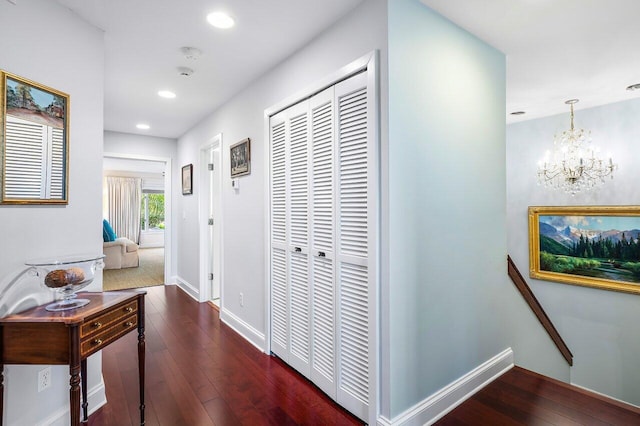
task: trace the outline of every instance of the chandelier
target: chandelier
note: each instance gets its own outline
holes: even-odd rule
[[[611,155],[606,161],[599,157],[599,149],[591,144],[590,131],[574,128],[574,105],[578,100],[574,99],[564,102],[570,106],[570,129],[554,136],[554,147],[553,152],[547,151],[545,157],[538,164],[538,184],[549,188],[562,190],[573,195],[582,191],[589,190],[604,183],[607,176],[613,177],[613,172],[618,166],[612,162]]]

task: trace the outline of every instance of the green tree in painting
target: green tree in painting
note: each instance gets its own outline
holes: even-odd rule
[[[28,104],[33,101],[33,97],[31,93],[31,87],[20,83],[16,87],[16,91],[18,95],[20,104],[22,108],[27,108]]]
[[[19,107],[19,103],[18,96],[13,88],[9,86],[7,86],[7,90],[6,94],[7,98],[6,103],[8,108],[15,108]]]

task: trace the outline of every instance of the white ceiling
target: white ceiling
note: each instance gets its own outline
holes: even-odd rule
[[[640,82],[640,25],[637,20],[640,15],[640,0],[420,0],[426,5],[503,52],[507,60],[507,112],[526,111],[525,115],[516,117],[507,115],[507,123],[569,112],[563,101],[574,98],[581,99],[575,110],[640,97],[640,91],[631,92],[626,90],[627,86]]]
[[[115,131],[175,138],[180,136],[249,83],[303,46],[363,0],[181,0],[56,0],[105,32],[105,129]],[[213,11],[226,11],[236,20],[236,26],[229,30],[216,29],[207,23],[206,15]],[[197,60],[187,60],[179,49],[184,46],[198,47],[204,54]],[[172,100],[158,98],[157,91],[163,89],[173,90],[178,96]],[[196,72],[190,77],[180,76],[177,70],[181,65],[193,68]],[[148,123],[152,128],[143,132],[134,126],[141,122]]]
[[[135,0],[56,0],[105,32],[105,128],[109,130],[175,138],[180,136],[249,83],[300,48],[363,0]],[[580,98],[577,110],[640,96],[640,91],[631,92],[624,89],[629,85],[640,82],[640,25],[636,22],[640,12],[640,0],[420,0],[425,4],[505,53],[507,60],[507,123],[568,112],[564,100]],[[213,28],[206,23],[206,13],[218,10],[227,11],[236,19],[236,27],[226,31]],[[193,46],[203,50],[203,55],[196,61],[185,59],[179,50],[184,46]],[[171,89],[179,95],[173,100],[158,98],[157,90]],[[196,71],[191,77],[181,77],[176,69],[186,65]],[[139,121],[151,124],[151,130],[141,131],[134,127]],[[527,111],[523,116],[510,116],[512,111]]]

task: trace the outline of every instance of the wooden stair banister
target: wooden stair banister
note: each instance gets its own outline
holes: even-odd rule
[[[509,255],[507,256],[508,270],[508,274],[511,279],[527,303],[551,338],[554,343],[569,365],[573,366],[573,355],[549,318],[522,275]]]

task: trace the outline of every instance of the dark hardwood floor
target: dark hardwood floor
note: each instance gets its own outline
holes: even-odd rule
[[[146,425],[192,426],[209,425],[248,425],[357,425],[362,423],[341,408],[309,382],[275,357],[265,355],[219,321],[218,312],[208,304],[199,304],[174,286],[147,288],[146,307]],[[459,425],[599,425],[640,426],[640,410],[520,368],[515,367],[473,396],[436,423],[440,426]],[[131,333],[103,350],[103,370],[108,403],[89,418],[89,426],[114,425],[139,425],[136,345],[137,333]]]
[[[175,286],[146,288],[146,424],[179,426],[230,425],[358,425],[362,423],[340,407],[308,381],[276,358],[265,355],[219,321],[218,312],[208,304],[199,304]],[[111,425],[139,425],[136,343],[137,333],[131,333],[103,350],[103,371],[108,403],[89,417],[89,426]]]
[[[498,378],[455,409],[434,425],[440,426],[463,425],[483,426],[510,425],[553,425],[557,426],[572,425],[601,425],[634,426],[640,425],[640,409],[581,389],[515,366],[505,374]]]

